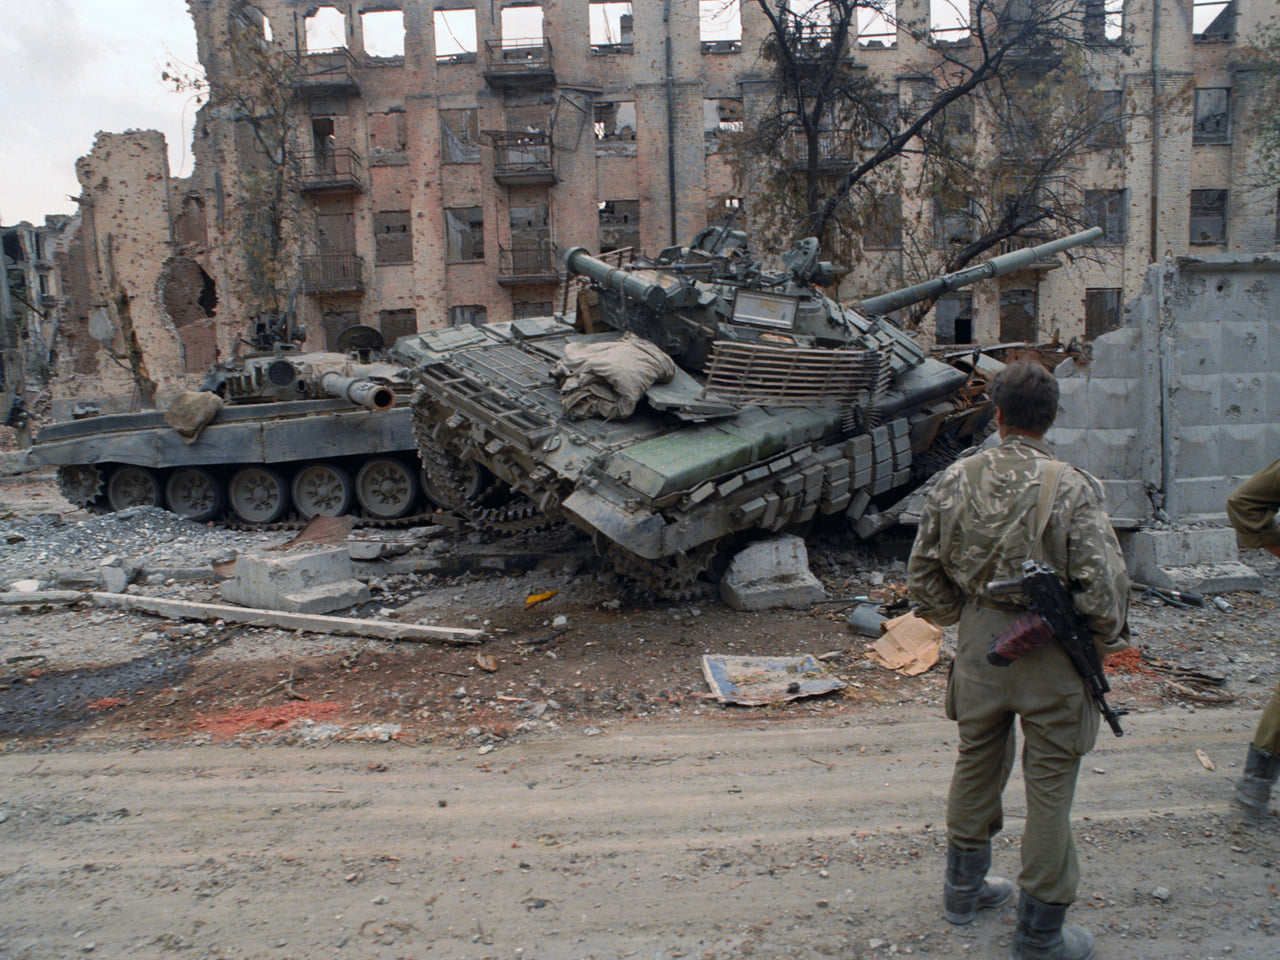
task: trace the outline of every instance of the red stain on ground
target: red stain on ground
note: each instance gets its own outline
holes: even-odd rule
[[[337,701],[321,702],[300,701],[277,706],[243,710],[233,710],[211,715],[199,715],[190,722],[193,729],[210,734],[216,740],[226,739],[242,733],[282,729],[301,719],[320,721],[328,720],[346,710],[346,704]]]
[[[107,710],[124,705],[127,701],[118,697],[103,697],[92,702],[87,705],[87,709],[93,711]]]

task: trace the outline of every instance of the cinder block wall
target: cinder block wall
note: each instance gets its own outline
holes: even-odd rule
[[[1049,436],[1060,456],[1098,476],[1106,488],[1110,513],[1119,521],[1180,520],[1223,517],[1225,498],[1242,480],[1280,455],[1280,316],[1280,256],[1267,254],[1250,257],[1219,255],[1167,259],[1149,269],[1142,294],[1127,306],[1126,326],[1095,341],[1092,363],[1082,371],[1067,363],[1059,370],[1061,393],[1059,416]]]

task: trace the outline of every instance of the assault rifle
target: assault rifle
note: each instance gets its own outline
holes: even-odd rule
[[[1105,696],[1110,690],[1101,661],[1086,623],[1074,607],[1071,596],[1053,571],[1033,560],[1027,560],[1023,566],[1023,575],[1020,579],[989,582],[987,588],[993,597],[1021,593],[1030,600],[1029,614],[1042,622],[1027,626],[1022,618],[1014,627],[1021,627],[1020,635],[1004,646],[1000,644],[1004,634],[995,642],[987,660],[996,665],[1006,665],[1035,645],[1019,640],[1037,633],[1049,633],[1064,649],[1116,737],[1124,735],[1118,719],[1129,711],[1111,709]]]

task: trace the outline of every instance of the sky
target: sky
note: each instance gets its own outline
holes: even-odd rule
[[[198,74],[194,28],[184,0],[0,0],[0,224],[12,225],[25,220],[42,225],[47,214],[74,214],[80,189],[75,172],[75,160],[90,153],[97,131],[120,132],[132,129],[157,129],[163,132],[169,148],[171,175],[184,176],[191,174],[191,130],[197,107],[190,93],[178,93],[161,81],[161,74],[171,62],[186,74]]]

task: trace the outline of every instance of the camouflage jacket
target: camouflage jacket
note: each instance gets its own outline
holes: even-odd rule
[[[1226,502],[1227,515],[1236,532],[1239,546],[1246,548],[1265,548],[1280,545],[1280,531],[1275,518],[1280,505],[1280,460],[1276,460],[1248,479],[1229,495]]]
[[[1041,544],[1034,544],[1041,479],[1052,460],[1044,443],[1013,434],[994,447],[961,459],[943,472],[927,495],[908,567],[908,588],[911,598],[920,605],[919,616],[944,625],[956,623],[966,601],[991,601],[986,586],[991,581],[1019,578],[1023,562],[1031,555],[1057,572],[1072,591],[1077,610],[1086,618],[1096,642],[1118,649],[1126,645],[1117,639],[1126,637],[1129,580],[1116,535],[1104,510],[1101,487],[1092,476],[1069,466],[1062,470]],[[998,602],[1002,606],[1019,600],[1005,597]]]

